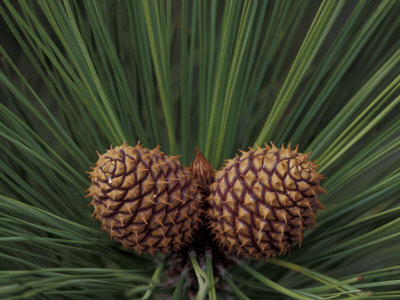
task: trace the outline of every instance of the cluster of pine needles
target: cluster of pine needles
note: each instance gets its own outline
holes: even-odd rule
[[[190,259],[198,281],[197,299],[400,299],[400,109],[400,1],[390,0],[346,1],[342,0],[302,1],[137,0],[106,1],[50,0],[26,1],[3,0],[0,4],[0,195],[0,299],[186,299],[187,287],[184,272],[173,288],[164,286],[168,257],[161,255],[155,258],[126,251],[93,223],[84,190],[91,184],[85,173],[96,160],[96,151],[125,141],[133,146],[139,139],[148,149],[163,144],[163,150],[171,155],[182,154],[182,163],[187,166],[193,159],[196,144],[216,170],[239,149],[272,140],[277,144],[286,143],[299,144],[301,153],[312,151],[311,158],[320,164],[319,171],[328,178],[321,186],[330,192],[320,197],[325,209],[317,214],[318,229],[307,233],[300,248],[294,246],[290,254],[266,261],[243,261],[216,277],[209,257],[203,266],[193,254]]]

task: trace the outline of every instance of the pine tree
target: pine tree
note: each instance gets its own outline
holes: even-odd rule
[[[49,0],[27,1],[2,0],[0,4],[1,23],[0,48],[0,299],[186,299],[192,296],[198,299],[400,299],[400,210],[399,206],[400,182],[400,38],[400,1],[390,0],[345,1],[341,0],[303,1],[132,0],[108,1]],[[316,211],[317,228],[303,232],[301,248],[295,245],[285,255],[261,260],[222,256],[228,263],[216,266],[214,251],[202,257],[195,251],[185,253],[186,267],[175,277],[169,275],[184,257],[160,253],[140,255],[111,239],[91,217],[93,211],[86,191],[91,183],[87,173],[105,150],[122,144],[135,145],[140,141],[148,150],[160,146],[163,152],[172,156],[179,155],[183,167],[191,164],[198,148],[216,171],[243,149],[266,143],[299,145],[299,153],[310,153],[310,159],[320,165],[318,172],[328,178],[320,184],[329,192],[318,197],[325,209]]]

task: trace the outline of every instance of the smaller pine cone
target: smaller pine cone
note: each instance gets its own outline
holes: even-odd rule
[[[197,183],[202,196],[205,198],[209,195],[209,187],[214,181],[214,170],[212,166],[208,160],[203,156],[196,146],[196,154],[194,159],[190,167],[193,175]]]
[[[157,250],[165,253],[178,250],[192,241],[192,235],[199,225],[200,219],[200,212],[199,203],[195,200],[198,191],[189,169],[181,166],[179,160],[175,157],[166,155],[157,148],[150,150],[142,147],[139,142],[134,148],[125,144],[112,148],[102,155],[98,154],[99,158],[90,175],[92,183],[89,189],[89,196],[93,197],[94,214],[102,223],[102,229],[110,232],[111,237],[121,242],[125,248],[134,250],[139,253],[147,252],[153,255]]]
[[[294,150],[284,148],[278,149],[272,143],[272,147],[265,145],[265,148],[251,149],[247,152],[241,151],[242,155],[227,161],[224,167],[215,174],[215,183],[211,185],[208,201],[210,205],[208,212],[209,224],[220,246],[232,253],[249,258],[265,258],[274,257],[286,253],[294,242],[302,243],[303,230],[315,224],[315,212],[323,206],[318,199],[319,194],[326,191],[320,187],[320,181],[323,177],[316,172],[317,165],[309,161],[309,154],[301,154]]]

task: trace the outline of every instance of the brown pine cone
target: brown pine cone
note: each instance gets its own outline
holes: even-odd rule
[[[320,181],[323,177],[316,172],[317,165],[308,160],[310,154],[300,154],[296,150],[285,149],[283,145],[281,149],[265,145],[265,148],[251,149],[247,152],[241,151],[242,155],[227,161],[222,169],[216,172],[215,183],[211,185],[208,201],[211,207],[208,211],[209,224],[220,246],[231,252],[245,257],[256,258],[261,257],[266,258],[277,256],[287,252],[293,243],[297,242],[301,244],[304,230],[314,224],[315,212],[323,207],[318,198],[319,194],[326,191],[320,187]]]
[[[139,253],[147,252],[153,255],[157,250],[166,253],[179,250],[183,246],[191,242],[194,233],[199,226],[200,218],[199,202],[196,198],[199,192],[193,180],[190,170],[181,166],[179,160],[175,157],[166,155],[157,148],[150,150],[142,147],[139,142],[134,148],[125,144],[112,148],[102,155],[98,154],[99,158],[90,175],[92,183],[89,189],[89,196],[93,197],[91,204],[95,209],[94,214],[102,223],[102,229],[110,232],[111,237],[120,242],[126,249],[133,249]]]
[[[190,167],[194,178],[197,183],[203,199],[209,196],[209,190],[210,186],[214,181],[214,174],[215,172],[209,161],[203,156],[196,146],[196,154],[194,159]]]

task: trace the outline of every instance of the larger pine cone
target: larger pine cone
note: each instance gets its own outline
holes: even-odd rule
[[[273,144],[272,149],[265,144],[265,148],[252,149],[233,159],[228,160],[224,168],[216,172],[215,183],[211,185],[211,191],[208,201],[211,207],[208,211],[210,225],[221,247],[244,257],[262,257],[266,258],[286,253],[293,243],[297,242],[301,244],[304,230],[314,224],[315,212],[323,206],[318,200],[319,193],[326,191],[320,187],[320,181],[323,177],[316,172],[316,165],[308,160],[309,155],[300,153],[285,148],[278,149]]]
[[[94,197],[91,203],[95,208],[94,214],[102,221],[102,229],[109,231],[112,237],[122,243],[125,248],[132,249],[139,253],[146,252],[152,254],[157,251],[161,251],[165,253],[178,250],[192,240],[192,235],[198,227],[200,219],[199,205],[196,199],[198,192],[196,185],[193,180],[190,170],[181,166],[177,158],[166,155],[157,148],[151,150],[144,148],[139,144],[133,148],[125,144],[109,150],[104,154],[100,155],[94,169],[90,174],[93,183],[89,189],[89,196]]]

